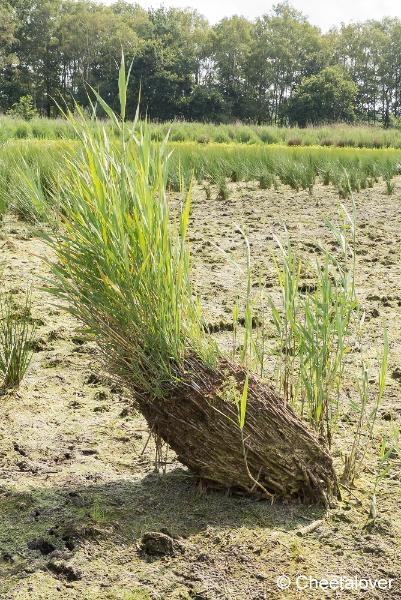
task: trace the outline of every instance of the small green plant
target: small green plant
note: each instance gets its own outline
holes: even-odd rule
[[[208,182],[204,185],[204,189],[206,196],[206,200],[209,201],[211,200],[212,190],[211,186],[209,182]]]
[[[395,184],[392,180],[390,176],[388,176],[385,178],[386,190],[387,195],[392,195],[394,192],[395,188]]]
[[[28,121],[39,115],[33,103],[33,99],[31,95],[24,95],[11,107],[7,113],[9,117],[10,116],[14,118],[20,118]]]
[[[379,486],[383,479],[389,475],[391,470],[391,459],[395,456],[401,456],[400,435],[400,428],[395,428],[389,436],[383,436],[380,444],[378,462],[378,466],[375,479],[373,492],[371,500],[369,516],[374,522],[378,515],[377,504],[377,494]]]
[[[218,186],[218,199],[221,200],[228,200],[230,194],[228,186],[225,178],[224,178],[219,181]]]
[[[264,173],[259,176],[258,179],[260,189],[269,189],[273,186],[273,182],[272,178],[270,174]]]
[[[100,524],[106,522],[107,518],[106,511],[104,505],[99,497],[95,497],[92,504],[89,514],[90,518],[96,523]]]
[[[359,398],[357,402],[352,403],[351,407],[358,416],[353,438],[353,442],[349,453],[345,455],[344,462],[344,470],[341,479],[342,483],[346,485],[352,485],[356,476],[362,471],[369,443],[372,438],[374,427],[384,391],[387,373],[389,349],[387,332],[385,330],[384,337],[383,352],[379,370],[378,383],[378,392],[372,406],[369,400],[369,372],[363,360],[361,366],[361,373],[358,387],[359,389]]]
[[[356,227],[354,214],[349,214],[343,206],[341,212],[341,226],[328,225],[340,247],[337,256],[322,248],[323,259],[317,262],[313,280],[309,287],[300,291],[300,277],[302,266],[289,241],[284,245],[277,239],[281,259],[275,259],[279,286],[281,291],[281,303],[277,306],[270,300],[271,313],[278,343],[277,354],[277,364],[280,388],[286,401],[292,403],[331,445],[332,432],[339,413],[339,400],[345,362],[352,322],[357,306],[354,281]]]
[[[280,259],[274,258],[281,296],[281,310],[269,299],[272,317],[276,332],[278,344],[277,352],[279,357],[277,363],[279,375],[279,388],[282,392],[285,400],[289,402],[296,397],[295,386],[295,361],[297,350],[297,330],[299,303],[299,284],[301,264],[294,252],[289,238],[284,246],[278,238],[276,239],[280,254]]]
[[[21,309],[15,307],[11,295],[3,292],[0,296],[0,365],[1,389],[3,392],[18,387],[25,374],[32,356],[32,341],[35,328],[30,319],[31,305],[31,297],[30,292],[26,292],[25,301]]]
[[[348,176],[344,176],[339,179],[338,184],[337,183],[339,196],[342,199],[346,199],[350,198],[352,191],[352,190]]]
[[[298,343],[301,404],[301,414],[306,409],[308,417],[312,424],[327,440],[331,445],[332,430],[338,416],[338,401],[342,380],[342,374],[352,313],[356,307],[355,300],[348,288],[344,286],[343,274],[338,268],[331,255],[327,252],[324,257],[323,262],[319,267],[316,282],[316,290],[305,295],[302,305],[303,318],[297,329]]]
[[[232,348],[232,356],[234,360],[237,352],[238,323],[239,325],[239,300],[237,297],[236,301],[233,306],[232,313],[233,325]]]

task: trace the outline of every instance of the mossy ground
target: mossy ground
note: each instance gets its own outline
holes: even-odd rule
[[[318,598],[335,596],[335,592],[278,591],[276,576],[304,574],[319,577],[337,575],[395,579],[391,593],[377,590],[364,593],[365,598],[401,598],[401,546],[400,459],[391,458],[391,470],[378,489],[378,518],[374,527],[369,527],[368,516],[381,436],[401,421],[401,324],[401,183],[398,179],[394,195],[386,197],[382,183],[355,196],[359,223],[357,288],[368,318],[363,350],[370,365],[376,367],[384,326],[388,326],[390,342],[389,378],[366,468],[357,481],[351,497],[346,491],[341,502],[326,514],[320,507],[265,502],[200,490],[194,478],[169,455],[166,475],[154,473],[154,449],[142,418],[134,412],[128,392],[118,387],[106,373],[96,344],[74,319],[39,287],[47,269],[43,259],[49,252],[28,226],[8,219],[3,226],[1,243],[2,283],[18,297],[30,281],[34,286],[32,316],[38,324],[33,362],[20,389],[0,399],[0,599],[36,600],[62,598],[69,600],[230,599]],[[281,187],[278,191],[260,190],[256,184],[232,184],[228,200],[219,200],[215,189],[206,204],[204,189],[195,188],[191,224],[191,238],[195,282],[209,321],[221,345],[230,350],[232,333],[224,326],[231,321],[232,304],[238,294],[242,297],[246,282],[238,269],[216,245],[241,265],[245,264],[243,241],[234,225],[244,225],[250,238],[255,273],[260,273],[274,298],[277,294],[271,252],[273,245],[272,234],[282,235],[285,226],[307,262],[316,258],[317,241],[331,241],[323,221],[335,217],[339,202],[334,190],[317,186],[313,197]],[[175,556],[158,558],[144,557],[137,549],[143,532],[164,530],[183,539],[186,551]],[[351,414],[340,422],[333,453],[340,472],[342,463],[341,452],[350,445]],[[325,519],[318,529],[301,537],[298,530],[317,519]],[[350,380],[346,392],[355,395],[355,381]],[[338,597],[361,597],[358,593],[346,592]]]

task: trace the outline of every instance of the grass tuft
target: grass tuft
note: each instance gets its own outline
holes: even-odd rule
[[[115,125],[120,131],[119,143],[112,143],[105,128],[98,134],[93,125],[85,120],[77,106],[78,118],[69,112],[68,119],[82,143],[81,153],[70,161],[58,187],[59,202],[63,209],[63,218],[59,234],[48,240],[58,257],[58,263],[52,267],[54,282],[48,287],[52,293],[68,302],[72,312],[96,334],[109,363],[140,393],[160,397],[168,385],[176,378],[186,356],[191,352],[203,357],[212,357],[214,346],[205,335],[201,311],[190,282],[189,248],[186,239],[191,199],[191,189],[182,194],[181,214],[171,226],[166,190],[169,154],[166,138],[161,144],[152,143],[150,129],[146,123],[127,129],[124,119],[114,115]],[[124,115],[127,80],[122,62],[119,80],[121,111]],[[102,100],[105,110],[112,111]]]
[[[0,295],[0,364],[1,388],[3,392],[18,387],[24,376],[29,365],[32,355],[32,341],[35,328],[30,319],[31,303],[31,295],[27,291],[23,307],[19,310],[16,308],[10,294],[4,293]]]

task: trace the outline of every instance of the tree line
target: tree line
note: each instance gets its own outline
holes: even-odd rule
[[[89,107],[87,85],[93,86],[115,109],[118,96],[116,70],[123,49],[127,62],[133,62],[129,97],[137,99],[140,89],[142,109],[154,120],[180,119],[223,122],[237,120],[271,124],[308,123],[355,120],[389,126],[401,116],[401,21],[395,18],[345,25],[325,33],[309,23],[306,17],[286,2],[275,5],[271,12],[253,21],[237,16],[225,18],[213,26],[195,10],[170,8],[145,10],[138,5],[119,0],[109,6],[89,0],[0,0],[0,112],[6,112],[23,97],[31,96],[36,109],[44,116],[57,116],[60,98],[68,101],[73,97],[84,107]],[[127,115],[132,117],[135,109],[134,101]]]

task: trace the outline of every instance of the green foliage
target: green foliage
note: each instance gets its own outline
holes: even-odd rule
[[[258,178],[259,183],[259,187],[262,189],[269,189],[272,187],[273,181],[272,177],[270,173],[262,173]]]
[[[401,457],[401,433],[400,428],[396,427],[391,431],[390,435],[384,436],[382,438],[379,450],[378,463],[374,484],[374,488],[370,508],[370,518],[374,521],[377,517],[377,498],[376,498],[379,487],[382,480],[390,475],[391,469],[391,459]]]
[[[391,176],[387,174],[385,177],[386,189],[386,191],[387,195],[391,195],[394,193],[395,185],[393,181],[391,180]]]
[[[204,184],[207,194],[211,194],[210,182],[217,183],[219,196],[224,199],[229,195],[227,178],[239,181],[258,181],[261,188],[277,187],[280,182],[296,190],[307,190],[311,194],[318,177],[326,185],[335,185],[341,199],[349,198],[352,192],[371,186],[382,177],[389,182],[392,190],[394,185],[392,178],[400,172],[399,151],[392,149],[377,150],[353,148],[294,147],[235,144],[226,145],[169,142],[168,147],[172,152],[166,177],[168,188],[179,192],[183,182],[188,187],[192,177]],[[57,189],[62,172],[72,158],[78,155],[81,147],[79,141],[62,141],[23,140],[11,142],[0,148],[0,200],[4,210],[8,204],[23,218],[33,222],[52,219],[55,215],[48,207],[58,207]],[[140,122],[135,125],[127,123],[124,130],[124,138],[127,149],[135,145],[129,132],[140,130]],[[104,130],[111,145],[117,149],[121,143],[106,125]],[[88,121],[87,128],[91,136],[98,137],[103,128]],[[151,128],[146,124],[147,130],[151,139]]]
[[[16,25],[16,20],[10,5],[7,1],[3,1],[0,6],[0,70],[10,66],[17,60],[16,56],[13,52],[13,45],[15,41]]]
[[[163,123],[154,122],[148,123],[152,140],[160,142],[165,138],[168,132],[170,141],[185,142],[196,142],[200,144],[227,144],[231,143],[265,145],[279,144],[293,146],[293,140],[297,140],[297,146],[309,147],[319,145],[327,147],[382,148],[401,148],[401,131],[397,129],[380,129],[379,127],[357,126],[342,124],[309,127],[305,128],[250,125],[246,127],[245,132],[243,126],[239,123],[231,125],[219,125],[207,123],[179,121],[168,121]],[[0,116],[0,142],[21,138],[34,138],[52,140],[63,139],[76,140],[76,133],[68,120],[60,118],[56,119],[34,118],[28,122],[21,119]],[[112,139],[116,134],[113,123],[108,121],[104,121],[100,124],[106,129]],[[96,122],[92,122],[92,127],[97,128]]]
[[[384,331],[383,353],[380,362],[378,377],[378,391],[372,402],[370,399],[369,378],[370,380],[369,372],[364,360],[361,363],[361,371],[358,384],[359,392],[359,398],[358,402],[353,402],[351,407],[357,416],[356,425],[354,430],[353,441],[350,451],[345,454],[344,459],[344,470],[341,478],[342,482],[348,485],[353,485],[354,479],[363,469],[369,442],[371,441],[378,412],[383,396],[387,374],[388,364],[389,347],[387,331]]]
[[[29,121],[38,115],[37,111],[33,104],[33,100],[32,96],[28,95],[24,95],[15,103],[13,105],[6,113],[11,117],[16,118],[20,118],[26,121]],[[19,136],[22,137],[27,137],[25,136]]]
[[[2,221],[4,216],[8,209],[9,205],[9,197],[10,189],[9,185],[10,173],[11,173],[10,168],[6,161],[0,159],[0,222]]]
[[[18,218],[28,223],[35,224],[45,222],[49,215],[49,209],[51,214],[55,214],[55,207],[49,205],[44,187],[42,183],[42,174],[38,167],[31,167],[22,157],[20,161],[16,162],[14,167],[13,174],[15,185],[12,191],[12,200],[9,206]]]
[[[225,177],[223,177],[218,183],[218,199],[223,200],[228,200],[229,196],[230,195],[228,186]]]
[[[238,119],[248,122],[288,125],[288,102],[293,96],[301,105],[296,116],[295,121],[313,121],[311,98],[318,119],[333,120],[328,108],[335,91],[322,80],[341,66],[346,76],[358,89],[352,103],[353,113],[363,122],[399,127],[399,65],[401,61],[400,20],[395,18],[343,26],[327,35],[312,25],[304,15],[286,2],[279,3],[254,21],[238,16],[227,17],[213,26],[194,9],[162,8],[145,10],[138,5],[128,6],[126,2],[100,2],[64,0],[2,0],[0,11],[0,112],[5,112],[23,96],[33,95],[35,107],[41,115],[58,116],[57,103],[60,97],[69,98],[73,95],[82,108],[92,110],[86,92],[87,83],[98,90],[115,111],[118,106],[117,86],[114,77],[114,68],[122,49],[133,64],[130,92],[137,98],[140,87],[145,110],[151,119],[162,120],[181,119],[235,123]],[[266,144],[277,141],[275,131],[263,131],[261,138]],[[338,90],[340,104],[339,118],[349,118],[350,114]],[[252,143],[257,139],[243,126],[243,142]],[[129,104],[126,117],[133,118],[136,106]],[[322,111],[316,100],[317,92],[323,92]],[[312,87],[311,96],[306,93],[299,98],[299,90]],[[229,133],[220,131],[217,138],[226,141]],[[351,90],[340,81],[346,96]]]
[[[301,126],[312,124],[335,122],[346,122],[353,121],[355,116],[354,107],[357,90],[356,84],[345,75],[339,67],[327,67],[317,74],[306,78],[302,82],[296,89],[291,99],[288,110],[288,116],[291,123],[296,123]]]
[[[37,140],[10,142],[0,152],[0,205],[4,213],[8,208],[21,219],[33,224],[44,223],[54,223],[58,219],[57,189],[60,172],[60,165],[65,165],[68,161],[72,152],[77,152],[78,148],[74,143],[64,142],[52,142]]]
[[[275,261],[281,293],[281,306],[277,306],[270,300],[273,322],[275,326],[278,345],[277,349],[280,387],[286,399],[299,409],[326,440],[331,443],[332,431],[339,414],[338,403],[350,337],[350,330],[357,307],[354,285],[355,253],[355,218],[343,208],[341,227],[330,225],[341,252],[338,256],[322,249],[323,257],[317,264],[310,288],[300,291],[300,275],[302,267],[289,242],[284,246],[278,241],[280,259]]]
[[[58,186],[59,202],[63,209],[63,225],[57,238],[48,240],[56,254],[58,261],[52,268],[54,284],[49,288],[52,293],[68,302],[72,312],[96,334],[103,349],[114,368],[132,382],[133,389],[152,395],[161,395],[178,374],[186,357],[191,353],[204,357],[213,356],[214,346],[205,335],[199,305],[194,296],[190,280],[189,251],[186,240],[191,197],[190,190],[184,194],[181,214],[175,226],[171,228],[166,191],[168,152],[165,140],[160,146],[151,142],[149,129],[145,123],[135,133],[127,130],[124,121],[116,118],[120,132],[119,144],[111,143],[105,130],[99,137],[83,118],[77,119],[70,112],[68,116],[83,144],[80,153],[67,166]],[[120,73],[120,113],[124,115],[126,83],[123,63]],[[132,142],[127,146],[125,134],[132,136]]]
[[[239,181],[256,181],[268,187],[270,182],[276,186],[278,180],[297,191],[304,189],[311,193],[317,178],[321,177],[326,185],[333,184],[338,190],[340,197],[348,198],[352,191],[357,191],[367,184],[370,177],[377,181],[380,176],[387,177],[390,164],[392,174],[398,173],[400,164],[398,151],[390,149],[376,150],[353,148],[293,147],[233,144],[227,145],[209,144],[205,146],[192,143],[170,144],[174,151],[171,160],[170,176],[179,171],[187,178],[192,172],[198,181],[208,179],[218,182],[235,174],[235,179]]]
[[[25,301],[22,307],[19,308],[15,306],[11,295],[3,292],[0,296],[0,374],[1,380],[0,384],[2,392],[18,387],[25,374],[32,356],[31,344],[35,328],[30,319],[31,305],[31,298],[30,293],[26,294]]]

